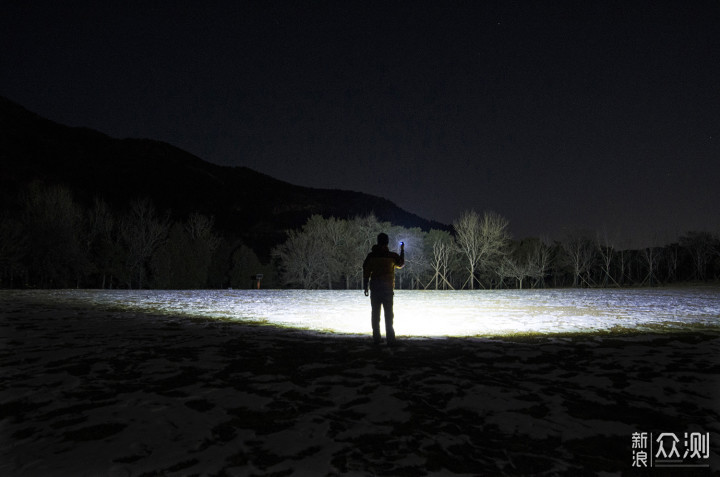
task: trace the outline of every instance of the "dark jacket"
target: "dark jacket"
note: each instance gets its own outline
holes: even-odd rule
[[[395,284],[395,269],[404,267],[404,250],[402,250],[400,255],[394,252],[390,252],[387,246],[374,245],[371,252],[367,256],[363,264],[363,284],[366,291],[368,288],[368,282],[372,291],[393,291]]]

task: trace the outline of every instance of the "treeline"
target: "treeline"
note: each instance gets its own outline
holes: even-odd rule
[[[397,288],[416,289],[443,289],[655,286],[680,282],[718,280],[720,276],[720,237],[704,232],[688,232],[673,243],[663,246],[632,250],[618,249],[607,240],[585,234],[570,234],[562,240],[552,242],[535,238],[513,241],[507,230],[509,222],[498,214],[487,212],[481,216],[470,210],[453,223],[453,234],[440,230],[409,229],[380,222],[373,216],[345,220],[312,216],[300,230],[289,232],[287,241],[272,251],[282,285],[303,288],[360,288],[362,284],[362,262],[381,231],[388,234],[396,249],[401,241],[406,243],[406,266],[395,274]]]
[[[0,288],[92,288],[161,289],[248,288],[255,285],[254,276],[263,273],[262,288],[285,287],[312,289],[353,289],[362,287],[362,262],[381,232],[387,233],[395,250],[401,241],[406,243],[406,266],[395,275],[398,289],[443,289],[654,286],[693,281],[720,280],[720,237],[707,232],[689,232],[666,246],[625,250],[595,235],[575,233],[555,242],[536,238],[513,240],[508,232],[508,221],[497,213],[467,211],[453,223],[452,231],[407,228],[382,222],[372,215],[347,220],[313,215],[301,229],[288,231],[286,241],[273,249],[270,263],[264,263],[238,238],[224,236],[217,231],[212,218],[196,213],[178,218],[156,210],[150,200],[134,200],[124,210],[114,210],[99,198],[89,205],[80,205],[67,188],[32,183],[10,207],[3,207],[0,218]]]
[[[160,214],[149,200],[135,200],[123,211],[112,210],[103,200],[96,199],[91,206],[80,206],[67,188],[33,183],[23,192],[13,209],[4,208],[0,217],[0,288],[153,288],[160,289],[245,288],[252,286],[251,276],[264,272],[271,286],[273,274],[270,266],[261,264],[254,252],[240,241],[222,237],[214,230],[213,218],[194,213],[181,220],[171,219],[168,213]]]

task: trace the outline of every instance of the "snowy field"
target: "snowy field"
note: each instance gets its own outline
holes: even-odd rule
[[[650,331],[659,329],[720,328],[720,287],[605,290],[600,289],[580,290],[397,291],[395,297],[396,332],[403,336],[502,336],[533,333],[548,334],[618,330]],[[103,310],[119,310],[175,316],[189,316],[226,319],[251,323],[265,323],[310,330],[349,334],[369,334],[369,299],[360,291],[249,290],[176,291],[80,290],[14,292],[13,296],[19,299]]]
[[[406,339],[400,349],[374,348],[369,337],[369,301],[361,292],[243,291],[168,292],[150,291],[0,291],[0,476],[277,475],[613,475],[633,473],[632,433],[710,433],[708,458],[683,461],[703,467],[655,468],[655,475],[718,475],[720,469],[720,292],[716,287],[683,289],[436,292],[397,292],[396,297],[396,330]]]

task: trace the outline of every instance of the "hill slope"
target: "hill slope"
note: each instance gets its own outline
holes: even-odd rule
[[[302,187],[278,180],[244,167],[226,167],[212,164],[166,143],[144,139],[115,139],[91,129],[68,127],[43,118],[0,96],[0,187],[4,191],[1,198],[7,207],[17,190],[33,180],[40,180],[49,184],[63,184],[72,190],[80,202],[89,202],[95,197],[101,197],[114,207],[123,207],[134,198],[150,198],[160,210],[170,210],[173,215],[181,216],[193,211],[214,216],[219,232],[240,237],[262,256],[266,256],[271,247],[283,240],[287,229],[299,227],[313,214],[346,218],[374,213],[380,220],[407,227],[434,228],[448,228],[442,224],[429,221],[401,209],[386,199],[358,192]]]

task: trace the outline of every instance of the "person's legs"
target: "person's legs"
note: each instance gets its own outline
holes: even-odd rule
[[[379,322],[380,324],[380,314],[382,302],[381,296],[373,292],[371,295],[371,323],[373,334],[373,339],[374,343],[379,344],[381,340],[380,329]]]
[[[393,292],[383,298],[384,320],[385,318],[386,335],[387,343],[391,344],[395,343],[395,334],[393,324],[394,317],[393,304]]]

